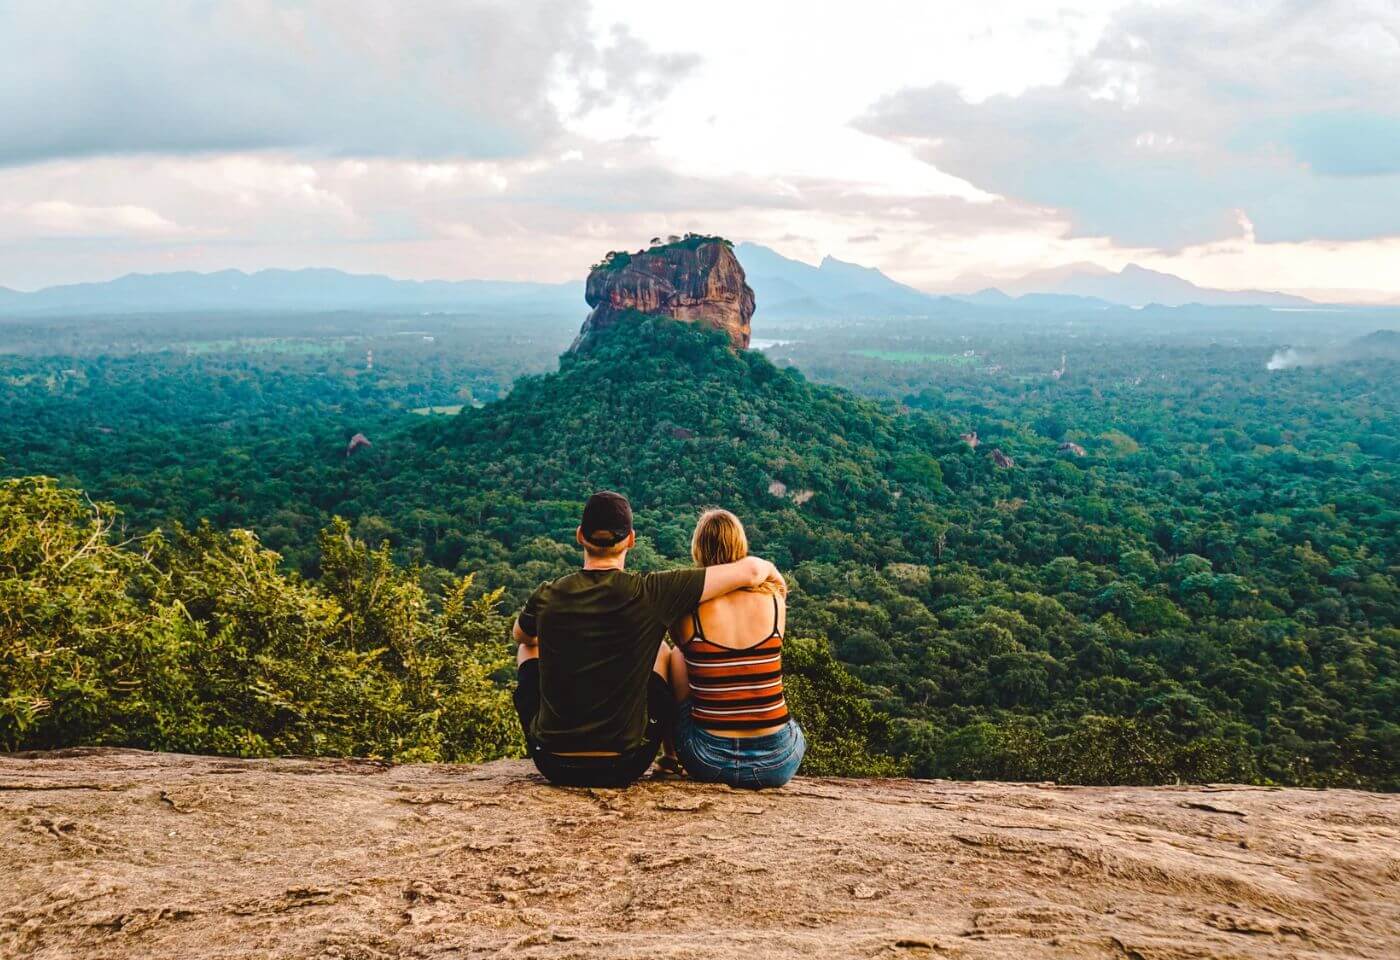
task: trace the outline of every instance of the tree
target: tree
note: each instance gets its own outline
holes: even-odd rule
[[[784,644],[784,686],[790,709],[801,724],[808,741],[808,751],[801,770],[808,775],[855,776],[897,776],[905,768],[887,752],[892,748],[893,731],[889,718],[875,711],[866,698],[864,685],[837,663],[826,643],[816,640],[789,638]]]
[[[387,547],[373,550],[350,537],[348,525],[339,520],[322,536],[324,581],[318,585],[281,572],[278,558],[247,531],[218,532],[210,525],[151,534],[137,543],[112,542],[116,512],[43,479],[0,482],[0,727],[0,743],[11,749],[103,744],[255,756],[290,753],[415,759],[481,760],[519,753],[523,744],[505,683],[511,661],[504,643],[505,620],[495,612],[500,592],[474,595],[469,576],[455,584],[435,615],[414,570],[396,566]]]

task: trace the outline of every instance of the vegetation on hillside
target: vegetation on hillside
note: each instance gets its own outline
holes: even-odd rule
[[[521,743],[513,708],[498,679],[513,663],[499,639],[505,626],[495,609],[499,593],[472,596],[470,576],[455,583],[434,612],[412,571],[396,567],[386,549],[368,549],[339,522],[321,534],[321,579],[315,585],[278,571],[278,558],[247,531],[217,532],[208,526],[116,542],[113,511],[42,479],[0,481],[0,747],[8,749],[107,744],[255,756],[286,754],[378,756],[402,760],[482,760],[504,755]]]
[[[611,271],[620,270],[629,264],[633,257],[660,253],[668,250],[679,249],[693,250],[706,243],[719,243],[732,248],[732,242],[724,237],[687,232],[683,237],[673,235],[664,239],[659,237],[652,239],[648,247],[631,253],[624,251],[611,251],[591,267],[592,271]]]

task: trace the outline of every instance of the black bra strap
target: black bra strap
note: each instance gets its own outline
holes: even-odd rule
[[[772,630],[767,639],[775,637],[782,638],[780,627],[780,617],[781,613],[779,597],[775,594],[773,598],[774,612],[774,618]],[[703,632],[698,606],[692,613],[692,620],[693,634],[691,640],[698,640],[709,642]],[[730,648],[738,650],[745,648]]]

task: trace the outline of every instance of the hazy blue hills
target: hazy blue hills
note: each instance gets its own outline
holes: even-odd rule
[[[756,297],[759,313],[772,317],[825,317],[843,315],[901,315],[926,313],[943,299],[895,281],[876,269],[842,261],[828,255],[818,266],[785,257],[766,247],[750,243],[741,243],[734,248]]]
[[[860,315],[922,315],[959,303],[986,307],[1047,311],[1092,310],[1153,304],[1168,306],[1312,306],[1311,300],[1270,291],[1225,291],[1199,287],[1183,278],[1131,264],[1116,273],[1088,263],[1031,274],[1003,287],[989,287],[972,294],[947,296],[927,293],[894,280],[878,270],[827,257],[817,266],[788,258],[764,246],[742,242],[735,249],[755,292],[760,313],[772,317],[817,317]]]
[[[1000,307],[1008,309],[1039,310],[1051,312],[1075,310],[1100,310],[1127,305],[1109,301],[1101,298],[1059,293],[1029,293],[1013,297],[997,288],[989,288],[973,294],[963,295],[953,298],[964,303],[986,307]]]
[[[898,282],[878,270],[827,257],[817,266],[787,258],[764,246],[744,242],[735,248],[755,292],[760,311],[769,316],[807,316],[924,314],[956,302],[988,307],[1050,311],[1077,310],[1156,304],[1167,306],[1311,306],[1313,302],[1301,297],[1267,291],[1227,291],[1202,288],[1178,276],[1130,264],[1117,273],[1093,264],[1078,264],[1030,274],[1015,281],[964,295],[945,296],[930,294]]]
[[[0,287],[0,313],[15,315],[201,311],[324,311],[386,309],[440,312],[482,311],[585,314],[580,281],[555,284],[482,280],[403,280],[380,275],[359,275],[332,269],[266,270],[250,273],[237,270],[126,275],[112,281],[55,286],[28,293]],[[929,315],[962,305],[1049,312],[1163,305],[1310,307],[1312,303],[1304,298],[1266,291],[1223,291],[1199,287],[1182,278],[1131,264],[1116,273],[1092,264],[1076,264],[1032,274],[958,297],[930,294],[894,280],[877,269],[827,257],[814,266],[753,243],[741,243],[735,248],[756,296],[759,315],[775,319],[823,319]]]
[[[583,310],[580,284],[550,284],[476,280],[454,281],[406,281],[379,275],[358,275],[332,269],[268,270],[249,273],[233,269],[211,273],[183,272],[127,275],[111,281],[58,286],[27,293],[0,289],[0,310],[27,313],[179,312],[197,310],[262,310],[323,311],[394,308],[430,311],[465,310],[506,307]]]
[[[551,284],[486,281],[411,281],[376,275],[358,275],[330,269],[198,272],[132,274],[111,281],[51,287],[28,294],[0,288],[0,311],[13,314],[70,313],[182,312],[195,310],[308,311],[403,309],[434,311],[494,309],[503,311],[546,310],[585,315],[581,281]],[[757,244],[741,244],[735,249],[756,294],[759,312],[765,316],[829,318],[854,315],[875,316],[923,314],[942,300],[890,279],[878,270],[827,257],[818,267],[790,259]]]
[[[1137,307],[1155,303],[1166,306],[1202,305],[1211,306],[1263,306],[1304,307],[1314,305],[1309,299],[1275,292],[1254,290],[1228,291],[1201,287],[1177,276],[1130,263],[1115,273],[1090,262],[1031,273],[1011,282],[1003,282],[961,299],[985,305],[1053,306],[1057,303],[1084,306],[1112,304]],[[1047,301],[1045,297],[1057,297],[1058,301]]]

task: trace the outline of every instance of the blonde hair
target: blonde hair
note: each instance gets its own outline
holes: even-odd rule
[[[722,509],[711,509],[704,512],[698,520],[691,539],[691,556],[698,566],[706,567],[735,562],[749,556],[749,544],[745,530],[739,518],[732,512]],[[778,591],[770,581],[754,587],[744,588],[745,591],[779,596]]]
[[[734,513],[722,509],[711,509],[702,514],[698,520],[691,539],[691,556],[698,566],[711,566],[731,563],[746,557],[749,552],[748,540],[743,525]]]

